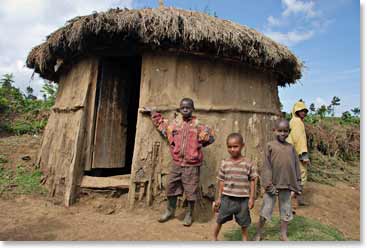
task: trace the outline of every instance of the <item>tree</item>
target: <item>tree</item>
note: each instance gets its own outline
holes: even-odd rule
[[[336,96],[334,96],[332,100],[330,105],[327,107],[327,111],[329,115],[334,116],[335,114],[335,107],[340,105],[340,98]]]
[[[309,107],[311,114],[315,112],[316,111],[315,104],[313,103],[311,103]]]
[[[339,98],[335,96],[334,96],[331,103],[333,106],[339,106],[340,104],[340,98]]]
[[[317,114],[322,118],[324,118],[326,115],[327,111],[327,107],[324,105],[321,106],[321,107],[317,109]]]
[[[0,81],[1,86],[4,88],[11,88],[13,83],[14,83],[13,75],[12,73],[10,74],[4,74],[2,79]]]
[[[54,83],[50,81],[45,81],[45,82],[41,90],[41,91],[43,94],[44,100],[46,104],[47,107],[52,107],[55,101],[58,88],[57,84]]]
[[[344,113],[343,111],[341,118],[343,121],[347,121],[351,120],[352,116],[350,112],[349,111],[345,111]]]
[[[37,99],[37,97],[33,95],[34,90],[33,89],[32,87],[28,86],[26,89],[26,93],[27,93],[26,97],[27,99],[31,99],[33,100]]]
[[[327,111],[328,115],[334,116],[333,115],[333,111],[334,113],[333,107],[334,106],[331,105],[327,106]]]
[[[355,116],[359,116],[360,114],[360,108],[358,107],[354,107],[356,108],[351,109],[351,111],[354,115]]]

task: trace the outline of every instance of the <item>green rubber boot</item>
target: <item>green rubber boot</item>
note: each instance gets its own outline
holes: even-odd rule
[[[174,218],[175,214],[176,206],[177,202],[177,198],[176,196],[172,196],[170,197],[166,197],[168,198],[167,203],[167,207],[164,213],[160,218],[158,221],[162,223],[167,221],[173,218]]]
[[[183,221],[183,225],[186,226],[191,226],[193,221],[193,212],[195,204],[195,202],[193,201],[188,201],[188,204],[185,217]]]

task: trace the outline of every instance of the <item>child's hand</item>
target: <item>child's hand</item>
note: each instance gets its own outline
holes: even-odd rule
[[[155,113],[155,110],[154,112],[153,108],[148,107],[144,107],[140,109],[139,108],[140,113],[145,114],[150,114],[151,115]]]
[[[218,211],[219,213],[219,210],[221,203],[220,199],[218,200],[214,202],[213,201],[212,209],[213,207],[213,212],[217,213]]]
[[[205,132],[200,132],[198,136],[199,136],[199,140],[203,140],[204,141],[209,140],[209,134]]]
[[[276,188],[272,183],[271,185],[267,186],[266,191],[268,194],[273,195],[273,196],[278,194],[278,192]]]
[[[252,209],[254,206],[254,198],[251,197],[249,200],[248,205],[249,209]]]
[[[311,165],[310,160],[309,159],[305,159],[301,161],[303,162],[302,163],[308,167]]]

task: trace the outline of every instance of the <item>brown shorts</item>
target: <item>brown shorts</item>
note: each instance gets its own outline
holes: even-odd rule
[[[168,179],[167,192],[167,196],[179,196],[185,194],[187,200],[192,201],[196,201],[197,197],[197,193],[199,188],[200,172],[200,166],[179,166],[172,163],[170,174],[169,172]]]

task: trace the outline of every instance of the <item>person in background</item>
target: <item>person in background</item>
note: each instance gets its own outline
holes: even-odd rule
[[[290,133],[287,139],[287,142],[293,145],[295,149],[298,156],[300,162],[301,180],[301,192],[303,192],[305,185],[307,181],[307,169],[309,165],[310,167],[310,162],[309,155],[307,147],[307,141],[304,122],[305,117],[307,116],[308,110],[305,104],[301,99],[294,104],[292,111],[292,117],[290,121]],[[297,200],[298,205],[302,206],[306,205],[303,194],[296,194],[295,196]]]

